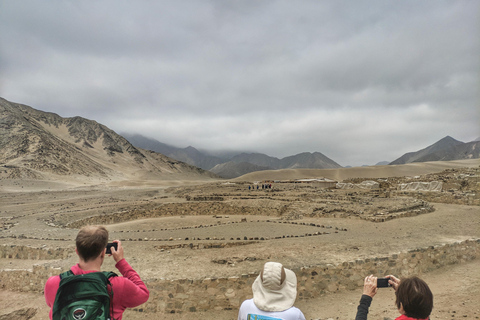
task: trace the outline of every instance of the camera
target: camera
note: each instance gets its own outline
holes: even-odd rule
[[[387,278],[377,278],[377,288],[380,288],[391,287],[391,286],[388,281],[391,279]]]
[[[118,244],[116,243],[108,243],[106,247],[106,254],[112,254],[111,249],[112,247],[115,248],[116,251],[118,247]]]

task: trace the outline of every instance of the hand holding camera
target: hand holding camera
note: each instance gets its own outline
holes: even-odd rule
[[[389,275],[384,278],[379,278],[375,277],[372,275],[365,277],[363,294],[369,296],[373,298],[374,297],[376,293],[378,288],[382,288],[393,287],[395,291],[397,290],[398,286],[400,283],[400,279],[399,279],[392,275]]]
[[[400,283],[400,279],[392,275],[388,275],[387,278],[389,279],[388,283],[389,283],[391,287],[393,287],[396,292]]]
[[[366,277],[364,281],[364,285],[363,294],[366,295],[367,295],[373,298],[375,295],[377,291],[377,277],[372,276],[374,275],[370,275]]]
[[[120,240],[115,240],[111,243],[108,243],[106,249],[106,254],[112,255],[116,263],[117,263],[121,260],[124,259],[124,251],[122,246]]]

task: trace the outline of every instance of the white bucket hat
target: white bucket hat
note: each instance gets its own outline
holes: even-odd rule
[[[273,262],[267,262],[264,266],[263,270],[253,283],[252,287],[254,304],[261,310],[266,311],[283,311],[292,307],[295,301],[297,292],[297,279],[295,273],[292,271],[283,267],[281,263]]]

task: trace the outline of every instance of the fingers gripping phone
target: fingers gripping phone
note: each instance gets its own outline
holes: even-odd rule
[[[106,254],[112,254],[111,249],[112,247],[115,248],[116,251],[118,247],[118,244],[116,243],[108,243],[106,247]]]
[[[391,287],[391,286],[388,281],[391,279],[387,278],[377,278],[377,288],[380,288]]]

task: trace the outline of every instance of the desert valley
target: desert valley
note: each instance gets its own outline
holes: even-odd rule
[[[126,311],[124,319],[236,319],[239,305],[251,296],[251,284],[266,261],[277,261],[296,272],[298,279],[298,297],[295,305],[303,311],[307,319],[353,319],[361,295],[364,276],[369,274],[406,276],[417,275],[426,280],[435,295],[432,319],[480,319],[480,269],[480,164],[478,158],[349,168],[263,170],[228,179],[161,154],[134,147],[127,140],[98,123],[80,118],[64,118],[1,99],[0,158],[0,319],[47,319],[49,311],[43,297],[43,287],[49,276],[61,273],[77,262],[74,240],[79,227],[89,224],[103,224],[109,229],[111,239],[121,239],[128,262],[136,269],[150,290],[150,300],[140,307]],[[393,319],[397,316],[392,289],[380,289],[370,310],[371,319]],[[112,260],[107,260],[103,270],[115,269]]]

